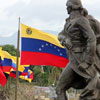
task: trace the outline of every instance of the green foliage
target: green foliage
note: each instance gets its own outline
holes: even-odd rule
[[[33,82],[37,84],[37,85],[44,86],[48,86],[53,84],[57,85],[56,84],[62,71],[62,69],[60,68],[55,67],[51,66],[30,66],[30,69],[33,70],[34,74],[34,78]],[[44,69],[44,73],[43,71]],[[32,67],[33,67],[33,68],[32,69]],[[43,69],[42,70],[42,68],[43,68]]]
[[[12,45],[4,45],[2,48],[3,50],[8,52],[9,53],[13,56],[17,56],[17,49]],[[20,53],[19,52],[19,54],[20,54]]]

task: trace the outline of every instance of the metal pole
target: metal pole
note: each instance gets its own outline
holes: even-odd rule
[[[17,47],[17,55],[16,68],[17,66],[16,71],[16,81],[15,94],[15,100],[17,100],[17,94],[18,90],[17,92],[18,84],[18,72],[19,60],[19,49],[20,37],[20,16],[19,18],[19,22],[18,25],[19,23],[18,28],[18,34]]]
[[[9,87],[8,85],[9,95],[9,100],[10,98],[10,89],[11,81],[11,77],[9,77],[9,85],[8,83]]]

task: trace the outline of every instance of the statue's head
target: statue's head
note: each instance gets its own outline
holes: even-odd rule
[[[81,0],[68,0],[66,4],[68,13],[69,15],[71,11],[74,10],[78,10],[83,8]]]

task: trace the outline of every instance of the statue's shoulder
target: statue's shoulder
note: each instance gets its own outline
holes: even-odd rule
[[[71,19],[69,17],[64,20],[67,22]]]
[[[81,16],[77,18],[78,19],[76,20],[80,22],[81,20],[81,22],[88,21],[88,19],[86,17],[82,16]]]
[[[77,24],[89,24],[89,20],[85,17],[83,16],[81,16],[77,18],[76,19]]]

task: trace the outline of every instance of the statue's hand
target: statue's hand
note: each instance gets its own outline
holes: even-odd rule
[[[79,69],[82,71],[84,71],[90,67],[92,65],[87,64],[89,63],[83,62],[80,64],[79,65]]]
[[[71,39],[65,39],[62,41],[62,45],[68,49],[69,50],[73,49],[72,48],[72,44],[70,40]]]
[[[60,34],[59,36],[58,34],[58,39],[60,42],[64,40],[65,38],[65,36]]]
[[[93,64],[94,62],[94,56],[91,56],[87,55],[87,57],[85,61],[85,62],[89,64]]]

